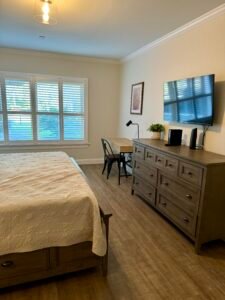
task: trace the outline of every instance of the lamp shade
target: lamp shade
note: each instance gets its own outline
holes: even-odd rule
[[[46,25],[53,25],[57,24],[57,11],[56,4],[55,0],[35,0],[34,17],[37,22]]]
[[[126,124],[126,126],[130,126],[132,123],[132,121],[130,119]]]

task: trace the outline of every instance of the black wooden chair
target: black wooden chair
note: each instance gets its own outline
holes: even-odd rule
[[[119,173],[118,174],[118,182],[120,185],[120,178],[121,174],[120,169],[120,164],[122,163],[125,175],[127,178],[126,161],[125,157],[123,154],[119,153],[114,153],[108,140],[103,138],[101,139],[104,153],[104,166],[102,172],[103,175],[106,168],[107,166],[107,180],[109,177],[109,175],[111,171],[113,163],[117,163]]]

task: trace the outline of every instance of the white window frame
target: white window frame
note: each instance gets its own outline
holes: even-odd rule
[[[27,145],[28,149],[37,146],[43,146],[44,149],[47,146],[56,146],[60,147],[69,146],[89,146],[88,139],[88,78],[79,78],[60,76],[28,73],[10,72],[0,72],[0,83],[1,87],[2,107],[3,123],[4,137],[4,141],[0,141],[0,148],[3,148],[11,146],[23,147]],[[9,112],[7,114],[6,105],[5,79],[12,79],[25,80],[29,81],[30,85],[31,105],[31,112],[33,132],[33,141],[10,141],[6,138],[8,137],[7,130],[8,127],[7,122],[7,116]],[[36,118],[38,114],[36,110],[37,105],[36,90],[36,81],[57,81],[59,89],[59,108],[60,130],[60,140],[56,141],[37,141],[37,135]],[[63,106],[62,89],[64,81],[66,83],[80,83],[84,84],[84,114],[82,114],[84,117],[84,139],[79,141],[67,140],[63,140],[62,118],[64,114],[62,106]]]

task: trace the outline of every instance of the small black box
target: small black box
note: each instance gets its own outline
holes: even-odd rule
[[[168,136],[168,142],[167,146],[176,146],[181,145],[182,139],[182,130],[180,129],[169,129]]]

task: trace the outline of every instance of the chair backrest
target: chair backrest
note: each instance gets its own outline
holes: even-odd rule
[[[103,138],[101,138],[102,146],[103,146],[104,156],[106,157],[110,155],[110,156],[114,156],[114,154],[110,144],[108,140]]]

